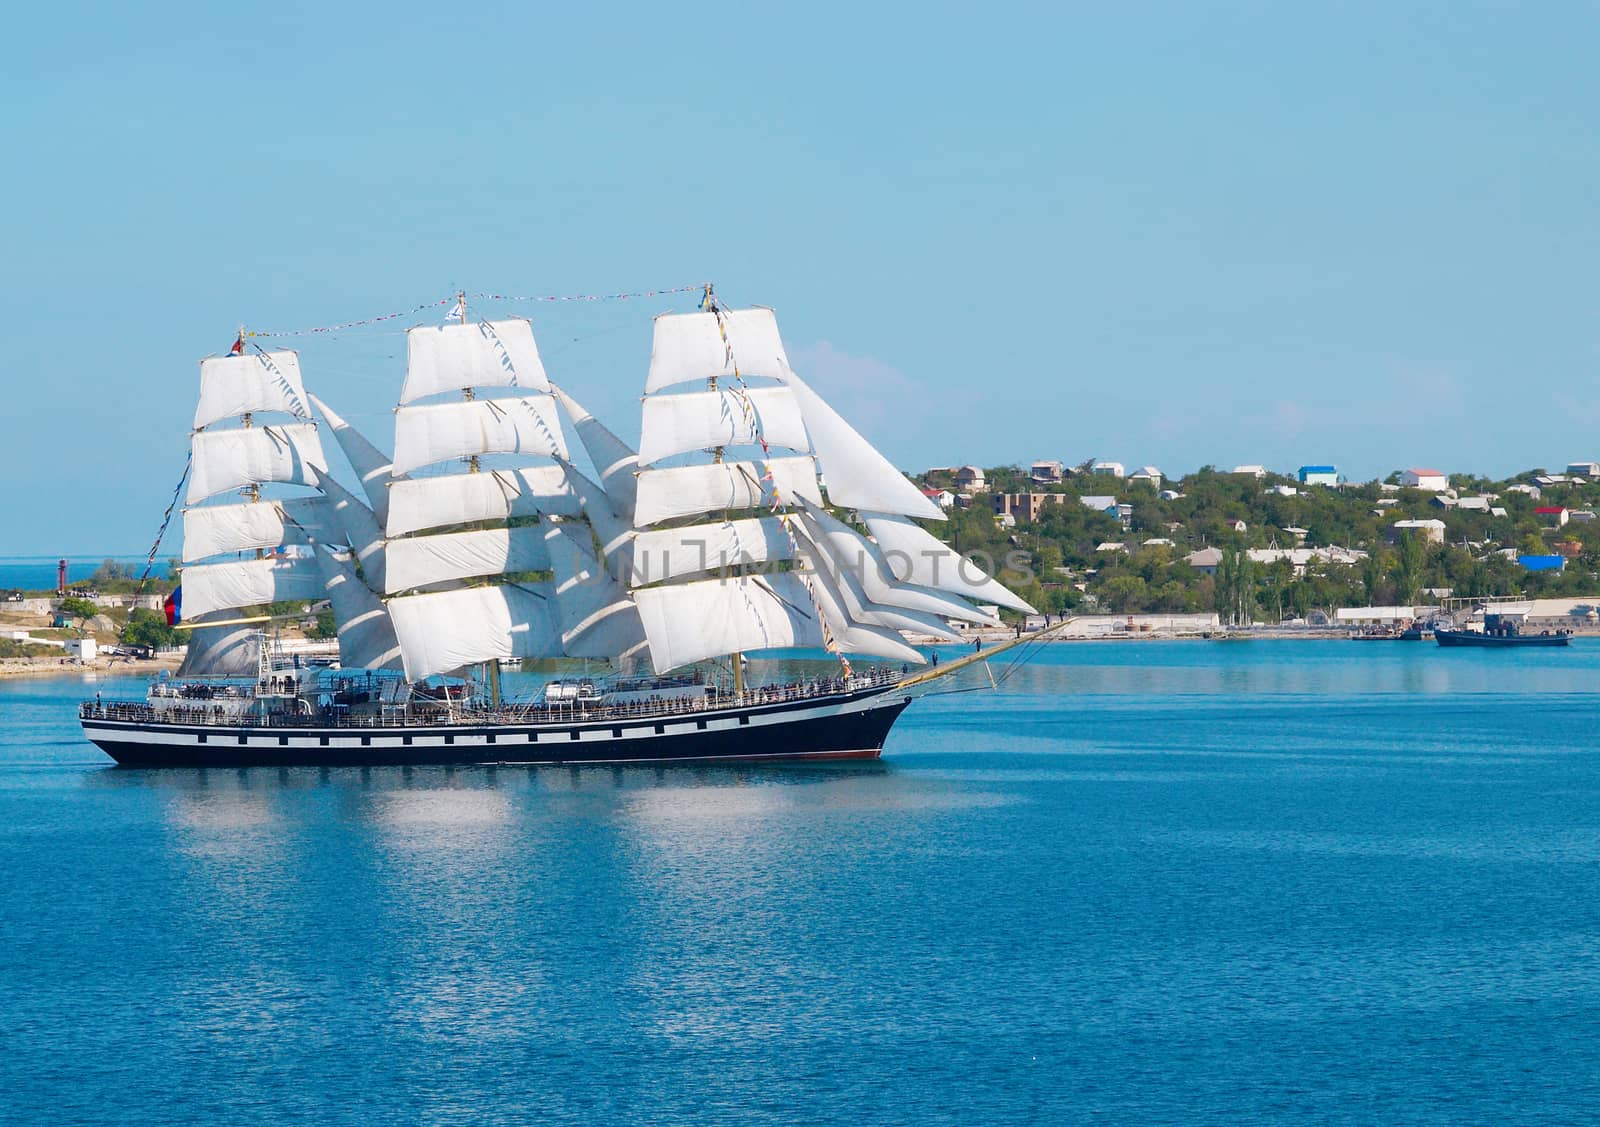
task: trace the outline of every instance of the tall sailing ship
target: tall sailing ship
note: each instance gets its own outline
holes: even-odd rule
[[[142,701],[86,701],[80,715],[86,736],[124,766],[191,766],[630,762],[877,758],[893,723],[921,687],[978,657],[912,672],[926,660],[909,639],[958,640],[954,624],[999,625],[991,608],[1033,609],[920,526],[945,515],[790,368],[773,310],[724,308],[708,285],[700,311],[657,316],[644,392],[639,449],[633,450],[547,376],[529,320],[471,320],[463,294],[446,322],[409,331],[391,458],[305,387],[296,352],[245,348],[244,332],[230,355],[202,360],[187,485],[180,591],[173,601],[190,644],[177,676],[155,680]],[[338,662],[309,661],[274,644],[270,606],[327,600],[336,625]],[[553,678],[526,701],[501,693],[501,665],[556,657],[603,663],[608,675]],[[756,684],[746,654],[822,649],[836,666],[813,680]],[[333,478],[321,443],[330,433],[359,479],[359,492]],[[590,477],[575,463],[569,432],[594,470]]]

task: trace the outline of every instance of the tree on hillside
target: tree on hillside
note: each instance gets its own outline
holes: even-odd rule
[[[77,597],[69,597],[61,601],[58,608],[62,613],[79,620],[79,629],[82,630],[87,622],[97,616],[100,612],[99,607],[90,600]]]
[[[1235,547],[1224,551],[1216,572],[1215,583],[1216,608],[1224,623],[1231,625],[1247,625],[1253,622],[1256,606],[1256,590],[1255,565],[1246,553]]]
[[[1397,590],[1397,596],[1401,605],[1415,605],[1422,586],[1426,559],[1426,548],[1420,536],[1414,533],[1408,533],[1400,540],[1398,556],[1393,569]]]
[[[124,643],[159,648],[181,645],[181,637],[178,631],[167,625],[163,615],[159,612],[144,608],[136,608],[131,611],[128,623],[122,634]]]

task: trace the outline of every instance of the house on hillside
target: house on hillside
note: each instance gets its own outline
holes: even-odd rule
[[[1079,498],[1080,502],[1089,509],[1115,516],[1118,508],[1118,501],[1116,497],[1105,495],[1086,495]]]
[[[1062,505],[1069,499],[1069,495],[1064,493],[1010,493],[992,495],[990,501],[996,514],[1009,514],[1017,519],[1032,522],[1037,520],[1047,505]]]
[[[1448,478],[1443,472],[1429,468],[1409,468],[1400,473],[1400,486],[1436,492],[1443,492],[1448,489]]]
[[[1065,474],[1065,468],[1062,462],[1055,460],[1036,460],[1030,467],[1030,477],[1034,482],[1043,484],[1058,483],[1064,480]]]
[[[1111,461],[1099,461],[1092,464],[1090,472],[1096,475],[1115,477],[1119,479],[1125,477],[1125,469],[1122,463]]]
[[[1190,553],[1184,557],[1185,562],[1196,570],[1209,575],[1215,573],[1223,557],[1222,549],[1215,547],[1206,547]]]
[[[1552,527],[1562,527],[1568,523],[1569,513],[1564,506],[1538,506],[1534,511],[1536,517],[1543,523]]]
[[[1127,481],[1143,481],[1148,483],[1154,488],[1159,489],[1163,480],[1163,475],[1159,468],[1147,465],[1128,475]]]
[[[1388,538],[1391,543],[1397,543],[1404,536],[1408,534],[1421,536],[1427,543],[1443,544],[1446,526],[1442,520],[1431,519],[1410,519],[1393,522],[1388,531]]]
[[[1296,487],[1284,484],[1277,484],[1267,488],[1264,493],[1287,497],[1297,495],[1299,491]]]
[[[1566,558],[1559,554],[1519,554],[1516,561],[1526,570],[1531,572],[1544,571],[1561,571],[1565,569]]]
[[[1255,476],[1258,479],[1264,478],[1268,472],[1264,466],[1258,464],[1236,465],[1230,472],[1234,474]]]
[[[956,468],[952,475],[957,490],[974,493],[987,491],[988,487],[983,470],[973,465],[967,465]]]
[[[956,495],[949,490],[925,488],[920,492],[941,509],[949,510],[955,506],[957,499]]]
[[[1332,465],[1306,465],[1298,468],[1297,477],[1301,484],[1309,486],[1321,485],[1326,486],[1336,486],[1338,482],[1338,475],[1336,467]]]
[[[1568,462],[1565,472],[1569,475],[1580,475],[1589,479],[1600,478],[1600,462]]]

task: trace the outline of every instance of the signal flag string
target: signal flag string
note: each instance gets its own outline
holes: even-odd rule
[[[524,296],[477,292],[466,295],[477,301],[527,302],[538,303],[587,303],[643,299],[675,294],[700,291],[703,287],[700,283],[652,290],[609,294],[597,294]],[[280,330],[247,330],[242,336],[269,338],[318,335],[377,324],[418,314],[426,311],[451,305],[457,301],[455,295],[403,310],[326,326]]]
[[[144,571],[140,578],[130,610],[130,624],[132,620],[132,610],[137,608],[155,561],[184,487],[192,468],[192,448],[185,461],[184,468],[170,501],[163,516],[160,526],[148,555]]]

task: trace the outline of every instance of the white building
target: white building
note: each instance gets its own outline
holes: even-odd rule
[[[1094,463],[1091,467],[1091,474],[1121,478],[1125,477],[1125,470],[1123,464],[1111,461],[1102,461]]]
[[[958,489],[974,493],[987,491],[988,487],[983,470],[977,466],[967,465],[958,468],[954,471],[953,478]]]
[[[1362,607],[1339,608],[1335,613],[1336,622],[1342,626],[1371,625],[1388,625],[1415,619],[1419,609],[1433,609],[1410,606],[1373,606]]]
[[[1230,473],[1237,474],[1245,474],[1253,476],[1259,479],[1265,477],[1268,472],[1264,466],[1258,464],[1236,465]]]
[[[1448,476],[1433,468],[1411,468],[1400,472],[1400,486],[1436,492],[1442,492],[1448,489]]]
[[[92,637],[69,639],[64,647],[69,657],[84,664],[90,664],[95,660],[97,653],[97,644]]]
[[[1197,570],[1207,574],[1214,574],[1223,558],[1223,553],[1221,549],[1214,547],[1206,547],[1190,553],[1184,557],[1185,562]]]
[[[1566,473],[1570,475],[1579,475],[1592,479],[1600,476],[1600,462],[1569,462],[1566,467]]]
[[[1146,465],[1128,476],[1128,481],[1144,481],[1149,483],[1154,487],[1159,490],[1163,480],[1163,474],[1158,468]]]
[[[1391,526],[1391,539],[1397,540],[1407,533],[1419,535],[1428,543],[1443,544],[1446,525],[1442,521],[1435,519],[1408,519],[1394,522]]]
[[[1065,475],[1065,468],[1062,462],[1054,460],[1037,460],[1030,466],[1030,477],[1033,481],[1041,483],[1054,483],[1062,481]]]

